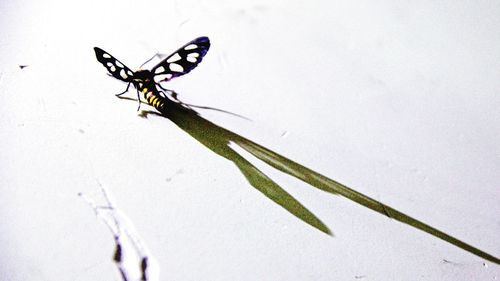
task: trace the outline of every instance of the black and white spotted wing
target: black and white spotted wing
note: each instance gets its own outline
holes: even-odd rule
[[[118,79],[129,83],[133,81],[134,72],[132,71],[126,66],[117,59],[108,53],[101,49],[95,46],[94,51],[95,51],[97,60],[106,67],[110,75]]]
[[[154,82],[158,83],[164,81],[168,81],[174,78],[188,73],[200,63],[210,47],[210,42],[208,37],[200,37],[191,41],[173,53],[151,69],[151,72],[154,77]]]

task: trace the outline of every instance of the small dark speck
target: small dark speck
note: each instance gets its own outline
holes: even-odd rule
[[[358,275],[353,277],[356,279],[363,279],[367,277],[364,275]]]
[[[19,65],[19,68],[22,69],[23,69],[29,66],[30,65]]]
[[[462,264],[455,262],[445,259],[442,259],[442,263],[445,264],[449,264],[455,266],[459,266]]]
[[[282,131],[281,137],[286,137],[288,135],[288,131],[284,131],[283,133]]]
[[[144,276],[144,274],[148,266],[148,258],[146,257],[144,257],[141,262],[141,268]],[[145,278],[144,280],[146,280]]]
[[[82,129],[78,129],[78,131],[82,134],[84,134],[86,132]]]
[[[113,259],[114,261],[119,263],[120,262],[122,261],[122,248],[121,246],[117,241],[116,246],[116,247]]]
[[[18,127],[24,127],[24,123],[20,123],[19,125],[18,123]]]

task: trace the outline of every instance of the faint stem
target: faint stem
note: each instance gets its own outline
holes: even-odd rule
[[[102,220],[113,235],[115,246],[115,251],[113,256],[113,260],[117,266],[123,281],[157,281],[159,276],[158,267],[155,259],[149,254],[149,250],[145,247],[140,237],[136,232],[132,223],[116,205],[108,190],[98,183],[101,188],[100,195],[103,199],[104,203],[103,205],[98,204],[90,197],[82,193],[78,194],[92,209],[97,217]]]

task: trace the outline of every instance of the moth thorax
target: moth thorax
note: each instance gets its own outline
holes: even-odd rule
[[[152,81],[152,76],[150,71],[148,70],[139,70],[134,73],[134,80],[139,81],[147,82]]]

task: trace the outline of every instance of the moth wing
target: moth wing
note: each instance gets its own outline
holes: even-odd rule
[[[135,73],[118,60],[108,53],[98,47],[94,47],[95,54],[98,61],[108,70],[109,74],[117,79],[121,80],[125,82],[132,82],[133,77]]]
[[[200,37],[191,41],[183,46],[163,60],[151,69],[151,73],[154,75],[154,81],[157,83],[164,81],[168,81],[174,78],[188,73],[196,67],[200,63],[210,47],[210,42],[208,37]]]

